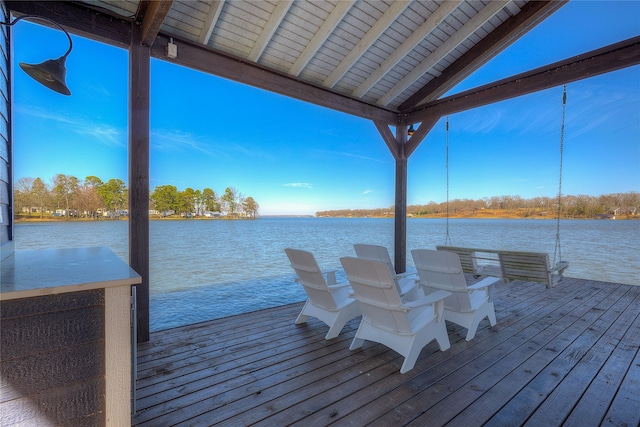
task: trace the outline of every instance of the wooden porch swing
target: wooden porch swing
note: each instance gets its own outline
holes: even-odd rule
[[[446,228],[445,245],[437,246],[437,249],[453,252],[459,256],[463,271],[477,277],[482,276],[493,276],[500,277],[506,283],[515,280],[531,281],[545,283],[547,288],[551,288],[561,280],[565,270],[569,267],[568,261],[563,261],[561,253],[560,224],[562,193],[562,182],[566,97],[566,83],[563,88],[561,130],[560,141],[559,181],[557,208],[557,219],[556,236],[553,263],[550,263],[548,254],[539,252],[508,251],[474,248],[469,248],[452,246],[449,230],[449,166],[448,162],[449,140],[449,121],[447,116],[446,127],[446,169],[447,173],[446,182],[447,189],[446,210]],[[500,266],[493,264],[479,264],[477,260],[487,260],[496,261],[490,254],[497,254],[497,260]]]

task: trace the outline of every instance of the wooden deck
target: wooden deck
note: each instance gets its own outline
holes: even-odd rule
[[[297,327],[293,322],[302,305],[295,304],[150,334],[152,341],[139,345],[135,426],[201,425],[245,426],[249,425],[360,426],[480,426],[595,426],[599,425],[638,426],[640,421],[640,287],[567,278],[550,291],[541,283],[512,282],[508,285],[498,284],[496,291],[497,326],[490,328],[484,320],[474,340],[466,343],[464,329],[448,324],[452,347],[441,353],[434,341],[424,348],[413,370],[400,375],[401,356],[383,346],[368,342],[360,351],[347,349],[360,319],[353,319],[338,338],[325,342],[326,326],[314,319]]]

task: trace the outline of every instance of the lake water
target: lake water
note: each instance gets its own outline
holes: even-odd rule
[[[179,326],[304,300],[304,291],[293,280],[295,276],[284,253],[284,247],[304,248],[314,253],[322,269],[341,268],[339,257],[354,254],[353,243],[372,243],[384,245],[391,251],[392,260],[394,219],[344,218],[291,218],[277,217],[246,221],[206,220],[174,221],[150,221],[150,322],[152,331]],[[640,221],[562,220],[561,225],[561,242],[562,258],[571,264],[565,276],[640,285]],[[547,252],[553,260],[557,222],[548,220],[456,219],[449,221],[449,234],[453,245],[496,249]],[[16,250],[72,247],[107,246],[124,260],[128,262],[128,223],[124,221],[98,221],[94,222],[44,222],[15,225]],[[446,219],[409,219],[407,223],[407,266],[412,266],[410,249],[431,248],[446,242]]]

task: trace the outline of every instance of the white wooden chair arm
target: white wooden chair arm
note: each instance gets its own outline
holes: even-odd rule
[[[467,287],[469,291],[473,290],[477,290],[490,287],[491,286],[496,285],[494,284],[501,280],[500,279],[496,277],[487,277],[474,284]]]
[[[403,304],[406,307],[415,308],[428,305],[433,304],[453,294],[443,290],[438,290],[426,296],[410,302]]]
[[[438,322],[442,321],[444,312],[444,299],[453,294],[443,290],[439,290],[430,294],[423,298],[404,304],[405,307],[411,308],[415,308],[428,305],[434,305],[434,311],[437,317]]]
[[[468,292],[471,292],[482,289],[487,289],[488,299],[489,302],[493,301],[494,285],[502,279],[495,277],[486,277],[480,281],[474,284],[475,285],[468,286]]]

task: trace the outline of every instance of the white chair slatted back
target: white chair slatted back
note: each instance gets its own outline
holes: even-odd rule
[[[384,329],[396,332],[410,332],[411,328],[407,308],[403,307],[398,291],[387,266],[381,262],[364,258],[344,257],[341,261],[348,279],[362,310],[363,317],[370,323]]]
[[[401,293],[401,291],[394,267],[388,251],[386,247],[380,245],[366,244],[354,244],[354,247],[357,257],[377,261],[384,263],[387,267],[398,292]]]
[[[437,290],[445,290],[452,293],[445,301],[445,306],[460,311],[467,311],[472,308],[470,296],[458,254],[452,252],[423,249],[417,249],[411,251],[415,266],[417,270],[420,282],[425,289],[425,294]]]
[[[337,306],[335,299],[327,286],[327,283],[312,253],[305,251],[296,249],[286,248],[285,251],[291,263],[291,266],[295,271],[298,277],[297,280],[303,287],[308,297],[314,305],[328,309],[335,310]]]

